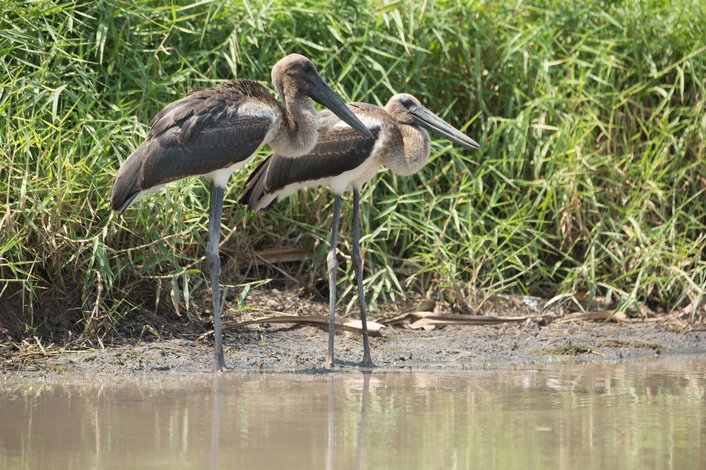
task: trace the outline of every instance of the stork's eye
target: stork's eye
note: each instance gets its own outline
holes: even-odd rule
[[[413,105],[414,107],[414,102],[409,98],[403,98],[401,101],[402,106],[403,106],[406,108],[411,108]]]
[[[315,73],[315,70],[312,64],[306,64],[302,67],[302,71],[306,74],[311,74]]]

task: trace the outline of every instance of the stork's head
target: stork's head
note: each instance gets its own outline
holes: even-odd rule
[[[349,109],[341,99],[321,78],[312,62],[307,58],[299,54],[289,54],[276,63],[272,70],[272,82],[278,94],[286,102],[298,95],[305,95],[334,112],[338,117],[355,129],[369,137],[374,138],[367,128]]]
[[[476,150],[480,148],[479,144],[446,122],[423,106],[421,104],[418,99],[409,94],[403,93],[394,95],[385,106],[385,111],[393,117],[398,122],[404,124],[422,127],[458,145],[469,149]]]

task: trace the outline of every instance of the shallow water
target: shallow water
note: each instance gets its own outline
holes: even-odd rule
[[[243,374],[171,376],[156,374],[148,380],[71,383],[0,379],[0,468],[406,468],[706,468],[706,356],[639,362],[572,364],[457,372],[354,372],[323,374]]]

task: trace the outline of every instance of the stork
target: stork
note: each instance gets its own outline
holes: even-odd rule
[[[331,239],[327,262],[330,292],[329,305],[329,335],[327,365],[333,368],[334,354],[334,312],[336,301],[336,276],[337,272],[336,247],[342,193],[350,187],[353,192],[353,237],[352,258],[356,277],[364,346],[362,366],[369,367],[373,365],[370,353],[367,329],[367,312],[363,285],[359,238],[359,208],[361,187],[383,166],[400,175],[411,175],[419,171],[428,160],[430,149],[429,130],[460,146],[473,150],[480,149],[478,143],[444,121],[426,108],[411,94],[397,94],[392,97],[383,108],[363,103],[353,103],[348,106],[366,125],[373,137],[355,131],[326,110],[321,111],[319,138],[313,150],[295,160],[276,152],[260,164],[250,175],[239,200],[254,210],[261,210],[305,187],[328,186],[335,196]]]
[[[249,80],[233,80],[212,88],[195,91],[163,108],[152,120],[146,140],[128,157],[119,169],[109,196],[111,210],[122,212],[138,198],[164,184],[189,176],[204,175],[210,179],[210,207],[206,256],[212,292],[215,345],[215,371],[222,371],[225,365],[222,343],[220,291],[219,287],[220,271],[219,240],[225,186],[231,174],[242,165],[262,144],[268,144],[277,154],[295,157],[309,153],[314,147],[318,137],[319,116],[310,98],[327,107],[337,116],[371,139],[373,135],[320,77],[311,61],[302,55],[292,54],[283,58],[274,65],[271,76],[276,92],[284,101],[287,110],[259,83]]]

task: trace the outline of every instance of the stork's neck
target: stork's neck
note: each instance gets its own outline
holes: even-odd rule
[[[402,136],[404,151],[389,153],[383,164],[396,174],[403,176],[411,175],[417,173],[426,163],[428,159],[430,150],[430,139],[427,131],[417,126],[398,123],[398,127]]]
[[[278,155],[293,157],[303,155],[312,150],[316,143],[318,136],[319,121],[318,114],[310,98],[299,93],[285,94],[284,99],[287,111],[280,122],[279,129],[275,134],[269,144]]]

